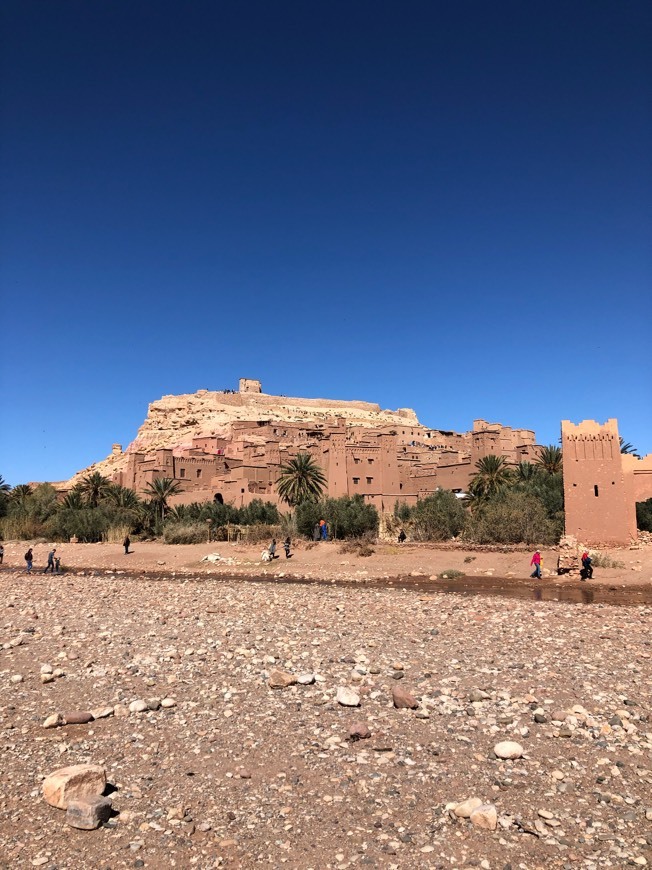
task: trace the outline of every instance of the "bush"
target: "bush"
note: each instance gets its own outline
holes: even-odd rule
[[[625,564],[621,561],[614,559],[607,553],[597,553],[591,552],[592,566],[599,568],[624,568]]]
[[[465,509],[451,490],[439,490],[432,495],[418,501],[411,512],[411,537],[417,541],[442,541],[458,536],[463,529],[465,522]]]
[[[530,544],[541,543],[556,543],[561,533],[555,522],[549,516],[541,500],[535,496],[527,493],[515,491],[505,491],[490,501],[478,504],[472,514],[468,516],[464,536],[468,539],[480,544],[495,543],[526,543]]]
[[[206,543],[208,535],[207,526],[205,523],[191,523],[173,522],[165,525],[163,535],[165,544],[189,544]]]
[[[645,501],[637,503],[636,508],[637,528],[641,531],[645,531],[652,532],[652,498]]]
[[[448,579],[453,580],[461,578],[465,576],[464,572],[457,569],[447,569],[442,571],[440,575],[441,579]]]
[[[331,498],[318,502],[304,502],[296,507],[296,523],[298,534],[312,539],[314,525],[324,518],[328,526],[329,538],[338,539],[360,537],[368,533],[377,534],[379,519],[376,507],[366,502],[360,494],[353,497],[346,496],[336,499]]]
[[[347,540],[339,547],[339,553],[355,555],[361,557],[367,557],[373,555],[375,551],[368,538],[363,538],[361,539]]]

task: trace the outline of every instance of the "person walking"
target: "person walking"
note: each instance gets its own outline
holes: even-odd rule
[[[398,536],[398,543],[401,544],[405,542],[407,536],[405,532],[402,528]]]
[[[530,576],[533,578],[541,579],[541,556],[539,550],[536,550],[531,560],[531,566],[534,566],[534,571]]]
[[[313,532],[313,542],[319,542],[321,534],[321,529],[320,524],[321,523],[317,522],[314,527]]]
[[[324,541],[328,540],[328,529],[326,521],[322,519],[320,522],[321,533],[321,537]]]
[[[275,556],[277,544],[275,539],[272,539],[272,541],[268,549],[270,558],[270,561],[277,557]]]
[[[33,560],[33,551],[31,546],[26,553],[24,557],[26,564],[26,568],[27,574],[31,574],[32,570]]]
[[[291,540],[289,536],[284,540],[283,545],[286,559],[287,559],[291,558],[290,550],[291,546]]]
[[[130,540],[129,536],[127,535],[124,540],[123,543],[125,554],[129,554]]]
[[[582,580],[592,579],[593,575],[592,559],[589,554],[588,551],[584,551],[581,558],[582,565],[582,569],[580,573],[580,576]]]
[[[48,554],[46,567],[43,569],[43,573],[47,573],[49,571],[54,574],[55,568],[55,560],[56,548],[53,548]]]
[[[54,564],[55,568],[54,572],[55,574],[59,574],[61,573],[60,568],[60,561],[61,561],[59,557],[54,558]]]

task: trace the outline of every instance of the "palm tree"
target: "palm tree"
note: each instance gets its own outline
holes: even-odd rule
[[[168,506],[168,498],[183,491],[182,486],[179,482],[171,478],[157,478],[151,483],[147,483],[144,493],[150,497],[151,501],[156,507],[157,512],[160,511],[161,521],[165,520],[165,512]]]
[[[469,486],[469,491],[474,498],[482,500],[490,498],[513,482],[513,471],[507,465],[505,456],[488,455],[477,461],[476,466],[477,472],[472,479]]]
[[[122,486],[118,484],[113,484],[107,493],[107,500],[114,506],[118,508],[123,508],[129,510],[136,510],[139,506],[140,500],[137,494],[134,490]]]
[[[22,512],[26,510],[29,500],[33,493],[30,485],[26,484],[22,484],[14,487],[9,494],[9,500],[12,506],[19,511]]]
[[[305,501],[317,501],[321,496],[327,482],[324,472],[316,463],[308,453],[300,453],[293,459],[289,460],[286,465],[281,466],[280,475],[276,482],[279,495],[291,508]]]
[[[527,482],[532,480],[539,474],[539,466],[527,461],[521,461],[516,467],[516,474],[519,482]]]
[[[0,475],[0,493],[6,493],[10,491],[11,490],[11,486],[6,482],[5,481],[2,475]]]
[[[548,474],[555,474],[562,471],[562,448],[552,445],[540,447],[538,456],[534,463]]]
[[[67,509],[76,510],[82,509],[84,506],[84,501],[81,493],[78,487],[73,487],[64,497],[62,501],[62,506]]]
[[[629,442],[625,442],[622,436],[619,436],[620,450],[620,454],[627,454],[635,456],[636,458],[640,458],[640,455],[636,451],[633,445]]]
[[[95,509],[99,504],[108,494],[112,485],[108,478],[97,472],[93,472],[83,478],[79,486],[79,491],[87,506]]]

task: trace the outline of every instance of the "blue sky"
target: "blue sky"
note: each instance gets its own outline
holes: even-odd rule
[[[535,429],[540,443],[557,442],[560,419],[619,418],[621,433],[642,452],[652,452],[652,256],[652,58],[652,6],[646,2],[359,2],[166,2],[8,0],[2,7],[0,179],[0,283],[2,298],[0,473],[11,483],[62,479],[109,454],[112,441],[131,442],[150,402],[165,394],[236,386],[240,376],[261,378],[266,393],[372,400],[384,407],[413,407],[426,426],[465,431],[476,417]]]

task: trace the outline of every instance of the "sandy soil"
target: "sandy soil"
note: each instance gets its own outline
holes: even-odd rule
[[[379,543],[374,546],[374,554],[368,557],[343,552],[340,542],[327,542],[314,545],[299,542],[291,559],[286,560],[282,548],[278,548],[279,557],[270,564],[263,563],[260,558],[264,545],[218,543],[195,545],[167,545],[157,542],[135,542],[128,557],[119,544],[66,544],[56,546],[62,565],[71,570],[101,569],[137,571],[153,570],[202,575],[241,576],[277,576],[348,580],[377,579],[397,577],[441,577],[447,570],[454,569],[472,577],[529,578],[531,551],[523,549],[506,552],[491,552],[425,545]],[[638,549],[614,549],[604,552],[624,567],[595,570],[593,584],[652,584],[652,546],[643,546]],[[25,542],[7,542],[5,546],[4,568],[24,568],[23,556],[28,546]],[[543,577],[550,583],[568,583],[568,578],[556,577],[557,551],[543,549]],[[34,571],[41,570],[46,564],[49,545],[41,544],[34,547]],[[218,553],[224,560],[216,565],[200,561],[209,553]]]

